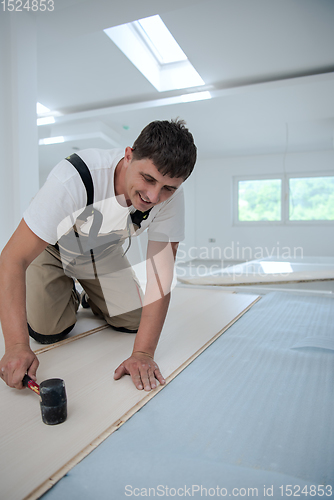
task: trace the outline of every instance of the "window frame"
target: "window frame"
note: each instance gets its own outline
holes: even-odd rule
[[[290,173],[286,175],[286,191],[287,195],[286,206],[286,221],[288,225],[294,225],[298,224],[307,225],[317,225],[321,224],[328,225],[334,225],[334,220],[327,220],[323,219],[315,220],[290,220],[289,217],[290,193],[289,180],[294,179],[326,177],[334,177],[334,172],[325,171],[327,172],[320,172],[315,174],[305,173],[306,172],[295,174]]]
[[[275,175],[275,174],[261,174],[259,175],[249,175],[237,176],[233,177],[233,225],[238,226],[252,226],[257,225],[261,226],[278,225],[282,225],[283,199],[283,195],[284,189],[283,187],[284,179],[282,174]],[[240,221],[238,217],[239,217],[239,181],[271,180],[281,180],[281,220],[277,221]]]
[[[317,177],[334,177],[334,172],[328,171],[315,172],[301,172],[285,174],[269,174],[247,175],[233,176],[232,207],[232,226],[269,226],[276,225],[274,226],[306,225],[310,226],[315,225],[334,225],[334,220],[289,220],[290,189],[289,184],[290,179],[308,178]],[[239,221],[239,182],[244,181],[269,180],[274,179],[281,180],[281,220],[277,221]]]

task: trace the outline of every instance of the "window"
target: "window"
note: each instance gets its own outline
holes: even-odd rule
[[[319,176],[298,176],[300,177],[278,175],[271,178],[257,177],[249,178],[234,178],[234,223],[256,223],[261,224],[272,223],[315,222],[334,221],[334,176],[327,175]]]
[[[262,179],[260,180],[249,180],[239,181],[238,186],[238,217],[239,221],[281,221],[281,179]]]
[[[108,28],[104,30],[106,34],[154,87],[160,92],[169,90],[203,86],[205,83],[192,65],[183,51],[165,25],[159,15],[156,15],[129,23]]]
[[[161,65],[163,64],[174,63],[187,60],[187,57],[170,32],[158,14],[150,17],[141,19],[132,23],[132,25],[136,28],[138,33],[147,44],[149,48]]]
[[[322,177],[289,178],[289,220],[301,221],[308,220],[334,220],[334,176]]]

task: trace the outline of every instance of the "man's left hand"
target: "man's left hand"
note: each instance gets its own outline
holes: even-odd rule
[[[160,371],[158,366],[149,354],[135,352],[115,370],[114,379],[117,380],[127,374],[131,376],[134,384],[138,390],[142,390],[149,391],[157,387],[157,379],[162,386],[166,383]]]

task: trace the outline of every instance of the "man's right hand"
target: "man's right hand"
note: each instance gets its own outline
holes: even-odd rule
[[[39,363],[38,359],[35,354],[27,344],[16,344],[5,350],[5,354],[0,361],[0,376],[9,387],[19,389],[23,389],[22,379],[26,373],[34,380],[36,381],[36,373]]]
[[[0,375],[7,385],[13,388],[23,389],[22,380],[27,372],[32,379],[36,380],[36,371],[39,363],[36,356],[29,346],[29,335],[27,325],[25,272],[27,268],[34,259],[47,247],[48,243],[40,239],[27,225],[23,218],[18,227],[1,253],[0,258],[0,319],[6,347],[5,354],[0,361]]]

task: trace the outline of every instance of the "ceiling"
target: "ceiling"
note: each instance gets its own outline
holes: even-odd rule
[[[67,137],[67,142],[58,145],[40,146],[40,165],[45,172],[51,169],[60,159],[76,150],[90,147],[109,148],[130,146],[145,124],[156,119],[183,118],[194,136],[200,159],[220,158],[225,156],[279,153],[295,151],[333,150],[334,111],[334,0],[168,0],[124,0],[117,2],[110,0],[55,0],[55,12],[37,13],[38,53],[38,101],[61,114],[54,125],[39,127],[39,138],[62,135]],[[104,33],[103,29],[155,14],[159,14],[205,83],[204,87],[159,93],[128,60]],[[209,89],[212,99],[183,103],[177,102],[177,96]]]

